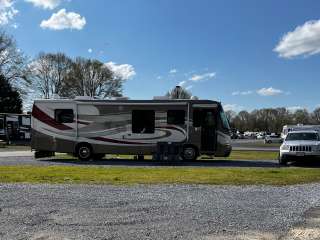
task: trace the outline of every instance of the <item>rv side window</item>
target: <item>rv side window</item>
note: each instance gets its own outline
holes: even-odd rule
[[[185,122],[185,111],[183,110],[168,110],[167,113],[167,123],[170,124],[184,124]]]
[[[193,114],[193,126],[196,127],[215,127],[216,123],[215,115],[213,110],[207,109],[194,109]]]
[[[72,123],[74,118],[74,114],[72,109],[55,109],[55,121],[59,123]]]
[[[132,133],[142,133],[149,134],[154,133],[155,127],[155,111],[151,110],[133,110],[132,113]]]

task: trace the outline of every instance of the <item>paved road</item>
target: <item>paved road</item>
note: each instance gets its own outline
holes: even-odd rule
[[[277,239],[294,239],[285,237],[289,234],[296,234],[293,227],[304,222],[306,215],[312,215],[313,211],[320,203],[320,185],[316,184],[285,187],[252,186],[248,187],[179,185],[137,186],[126,187],[120,186],[60,185],[42,185],[0,184],[0,239],[6,240],[19,239],[45,240],[80,239],[212,239],[262,239],[266,240]],[[312,225],[315,230],[319,229],[319,221],[314,221]],[[300,225],[300,232],[311,228]]]
[[[34,154],[33,152],[29,151],[0,151],[0,157],[18,157],[29,156],[33,156]]]
[[[275,147],[271,145],[265,144],[264,145],[264,140],[250,139],[235,139],[231,142],[233,149],[234,150],[253,151],[279,151],[279,147]]]
[[[233,146],[232,148],[233,150],[248,151],[256,151],[273,152],[277,152],[279,151],[279,147],[255,147],[239,146]]]

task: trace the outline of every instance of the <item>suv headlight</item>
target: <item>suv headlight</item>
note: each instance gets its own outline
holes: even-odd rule
[[[284,145],[281,146],[281,150],[289,150],[289,145],[282,144]]]

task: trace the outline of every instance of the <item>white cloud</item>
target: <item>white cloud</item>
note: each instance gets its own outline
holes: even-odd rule
[[[210,73],[206,73],[201,75],[195,74],[188,80],[194,81],[197,82],[195,81],[200,81],[202,80],[214,78],[216,75],[216,73],[212,72]]]
[[[249,95],[253,93],[253,91],[249,90],[247,91],[238,91],[232,92],[233,97],[234,96],[241,95]]]
[[[36,7],[40,7],[44,9],[49,9],[51,10],[55,8],[60,5],[61,1],[62,0],[24,0],[27,2],[31,3]]]
[[[239,105],[235,104],[224,104],[223,107],[225,111],[233,111],[238,112],[244,109],[243,108],[243,107]]]
[[[51,17],[47,20],[43,20],[40,25],[41,27],[45,29],[46,28],[54,30],[72,29],[81,30],[86,24],[86,19],[79,14],[74,12],[66,12],[66,9],[62,9],[57,12],[58,13],[53,13]]]
[[[178,72],[178,70],[176,69],[171,69],[169,72],[170,74],[174,74]]]
[[[92,48],[89,48],[88,51],[88,53],[92,53],[93,52]]]
[[[133,66],[129,64],[117,64],[113,62],[109,62],[105,64],[116,76],[121,78],[125,80],[126,80],[130,79],[136,75],[136,73]]]
[[[292,107],[287,107],[286,109],[291,112],[294,112],[298,110],[302,110],[305,109],[301,106],[290,106]]]
[[[184,87],[186,85],[187,81],[182,81],[178,83],[178,86]]]
[[[0,0],[0,25],[5,25],[9,23],[14,17],[14,16],[18,14],[18,10],[14,8],[12,0]]]
[[[262,96],[273,96],[278,95],[283,93],[283,91],[279,89],[276,89],[272,87],[268,87],[270,88],[262,88],[258,90],[257,91],[258,94]]]
[[[194,86],[190,85],[184,88],[187,90],[189,90],[193,88],[193,87]]]
[[[279,54],[279,57],[287,58],[291,58],[303,55],[304,56],[308,56],[320,53],[320,20],[315,20],[311,21],[308,21],[301,26],[296,27],[294,31],[286,33],[282,38],[278,44],[273,50]]]

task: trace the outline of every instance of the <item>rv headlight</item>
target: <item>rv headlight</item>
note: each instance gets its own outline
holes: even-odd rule
[[[289,145],[282,144],[284,145],[281,146],[281,150],[289,150]]]

